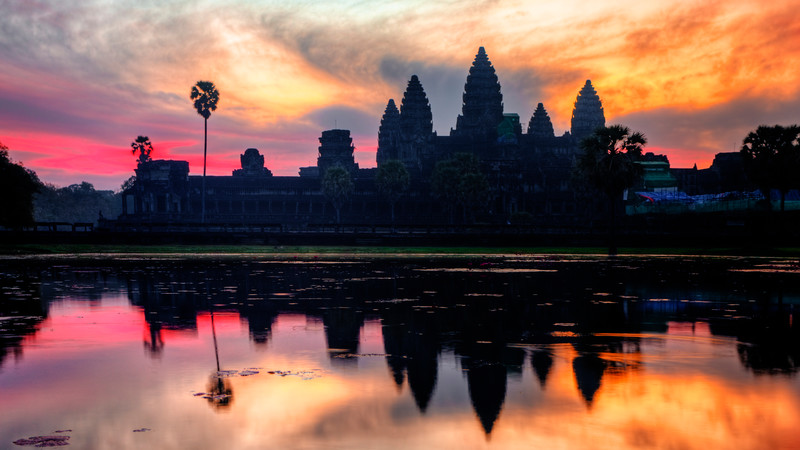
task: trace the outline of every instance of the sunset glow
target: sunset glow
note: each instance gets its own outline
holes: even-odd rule
[[[220,442],[223,430],[236,430],[226,445],[251,449],[266,441],[281,447],[331,445],[356,448],[400,442],[409,447],[480,448],[580,447],[585,448],[789,448],[795,443],[787,440],[800,417],[791,379],[779,379],[742,390],[749,377],[727,350],[735,340],[709,335],[706,324],[670,323],[669,335],[627,335],[641,342],[641,352],[597,354],[602,360],[615,364],[605,369],[591,405],[587,403],[575,381],[573,362],[581,354],[570,344],[552,345],[554,363],[545,386],[540,386],[527,364],[517,378],[508,378],[509,390],[489,441],[468,402],[452,404],[451,392],[467,392],[467,379],[459,373],[457,357],[451,353],[441,354],[440,375],[430,408],[424,415],[415,412],[408,382],[396,390],[383,356],[360,358],[353,370],[342,372],[326,365],[324,325],[302,314],[281,314],[272,325],[271,341],[262,348],[259,360],[248,363],[263,370],[259,375],[229,379],[234,393],[233,407],[224,413],[237,419],[218,423],[219,428],[192,430],[199,442]],[[35,365],[71,356],[52,352],[56,343],[71,343],[74,352],[128,352],[138,344],[145,323],[140,309],[110,304],[106,299],[91,312],[81,311],[75,301],[55,309],[54,316],[42,324],[42,332],[27,340],[26,359]],[[188,424],[213,411],[191,396],[186,385],[204,387],[205,377],[184,375],[157,390],[160,403],[173,405],[168,414],[181,419],[159,429],[160,440],[180,439]],[[162,331],[168,356],[188,355],[195,364],[205,361],[213,369],[210,314],[198,313],[194,330]],[[247,329],[237,313],[215,313],[215,324],[224,362],[230,368],[243,363]],[[39,405],[24,404],[23,411],[44,406],[62,408],[91,393],[91,384],[76,392],[51,379]],[[380,320],[365,321],[359,338],[362,355],[384,352]],[[148,403],[129,398],[122,416],[129,420],[146,414]],[[282,377],[266,371],[289,367],[299,370],[315,369],[320,376],[308,379],[292,376]],[[97,377],[106,372],[102,360],[97,360]],[[12,389],[4,392],[9,401],[19,400]],[[690,354],[695,368],[680,359]],[[168,364],[169,358],[157,361],[157,366]],[[114,368],[121,374],[134,369]],[[90,318],[93,327],[84,326]]]
[[[389,97],[399,103],[410,76],[417,73],[431,103],[435,131],[444,136],[454,127],[468,70],[479,46],[484,46],[499,76],[506,112],[518,112],[525,126],[538,102],[543,102],[558,135],[568,130],[574,99],[586,79],[591,79],[603,102],[607,123],[621,123],[644,133],[649,139],[648,151],[667,154],[673,167],[708,167],[716,153],[738,150],[747,133],[762,124],[790,124],[800,122],[800,13],[795,2],[779,0],[768,5],[753,0],[701,3],[677,0],[604,2],[573,0],[556,4],[523,1],[407,2],[310,1],[301,3],[247,0],[185,2],[174,0],[147,7],[133,0],[114,2],[91,0],[75,5],[53,0],[26,1],[10,0],[0,5],[0,54],[4,69],[0,74],[0,141],[9,147],[12,158],[37,172],[41,180],[62,186],[87,180],[102,189],[116,189],[132,174],[135,163],[128,144],[139,135],[148,135],[154,146],[153,158],[189,160],[192,175],[201,173],[203,124],[187,96],[196,80],[213,80],[221,95],[219,107],[209,120],[209,175],[228,175],[239,166],[239,156],[247,147],[258,147],[274,175],[296,175],[299,167],[315,165],[321,131],[337,127],[351,130],[360,167],[374,167],[379,122]]]

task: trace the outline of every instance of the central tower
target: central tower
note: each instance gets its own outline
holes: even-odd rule
[[[597,128],[601,128],[605,126],[605,120],[603,106],[598,94],[592,85],[590,80],[586,80],[585,84],[577,96],[574,106],[571,122],[571,135],[579,141],[592,134]]]
[[[495,139],[497,134],[497,127],[503,120],[503,107],[501,87],[494,69],[485,51],[484,47],[480,47],[468,74],[463,95],[462,114],[458,116],[455,130],[451,131],[451,135],[475,138],[484,138]]]

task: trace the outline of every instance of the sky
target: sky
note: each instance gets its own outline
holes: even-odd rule
[[[356,161],[362,167],[374,167],[379,122],[390,97],[399,105],[410,76],[417,74],[431,103],[435,131],[444,136],[455,126],[467,73],[480,46],[484,46],[502,85],[505,112],[518,112],[525,128],[538,102],[544,103],[558,136],[568,130],[573,104],[584,81],[590,78],[602,101],[607,124],[624,124],[648,137],[647,151],[668,155],[672,167],[709,167],[716,153],[738,150],[745,136],[759,125],[800,124],[800,9],[796,0],[656,1],[523,0],[271,1],[259,0],[0,0],[0,141],[8,147],[13,160],[36,172],[42,181],[60,186],[88,181],[100,189],[118,189],[137,165],[129,144],[140,135],[148,136],[154,145],[153,159],[189,160],[191,174],[202,174],[203,122],[188,96],[197,80],[213,81],[221,95],[219,105],[208,121],[208,174],[227,175],[240,166],[239,156],[250,146],[259,149],[273,175],[297,175],[299,166],[315,166],[321,131],[336,128],[352,130]]]

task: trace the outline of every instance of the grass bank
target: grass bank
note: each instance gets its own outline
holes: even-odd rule
[[[15,245],[5,244],[0,246],[0,255],[79,255],[102,254],[114,255],[137,254],[200,254],[295,255],[375,255],[513,255],[563,254],[604,255],[608,252],[606,247],[460,247],[435,247],[431,246],[417,247],[365,246],[280,246],[258,245],[100,245],[74,244],[23,244]],[[774,256],[791,257],[800,255],[800,248],[787,247],[783,248],[744,248],[722,247],[717,248],[649,247],[623,248],[619,248],[619,255],[676,255],[741,256]]]

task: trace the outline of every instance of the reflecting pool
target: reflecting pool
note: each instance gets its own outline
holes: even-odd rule
[[[800,447],[800,334],[794,316],[800,302],[800,261],[774,258],[522,256],[405,257],[189,255],[98,257],[4,258],[0,266],[0,448],[19,448],[40,443],[84,449],[439,448],[591,448],[770,449]]]

